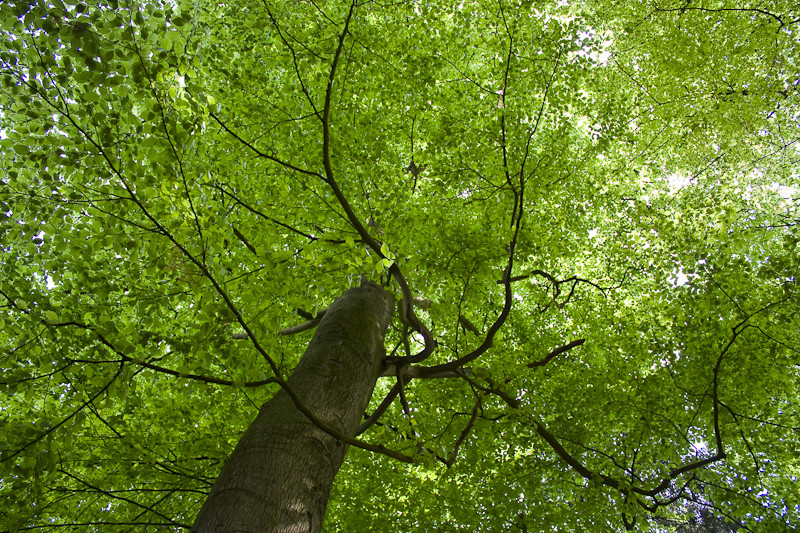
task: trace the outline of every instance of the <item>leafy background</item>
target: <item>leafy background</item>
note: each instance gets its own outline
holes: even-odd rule
[[[481,344],[505,306],[503,271],[513,257],[511,310],[488,351],[470,365],[471,379],[412,380],[405,392],[409,413],[397,403],[361,438],[415,456],[414,465],[351,448],[329,503],[325,531],[456,531],[619,530],[637,519],[633,528],[670,531],[706,508],[745,531],[793,530],[797,527],[798,245],[798,12],[788,1],[742,7],[725,2],[403,2],[399,3],[229,2],[68,3],[7,1],[1,5],[2,257],[0,261],[2,367],[0,514],[3,529],[178,530],[190,525],[221,465],[258,409],[277,389],[265,354],[286,376],[311,336],[275,334],[299,321],[294,308],[316,313],[363,276],[386,280],[393,264],[408,278],[412,294],[433,304],[415,312],[439,343],[427,367],[459,359]],[[387,339],[387,352],[420,351],[423,339],[396,320]],[[537,429],[543,428],[590,476],[566,462]],[[531,368],[555,349],[579,338],[586,342]],[[383,246],[370,249],[349,213]],[[371,412],[394,383],[380,379]],[[704,468],[670,472],[709,458]],[[248,326],[251,340],[235,340]]]

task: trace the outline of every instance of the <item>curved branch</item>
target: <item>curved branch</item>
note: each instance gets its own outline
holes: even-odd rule
[[[586,339],[581,338],[573,341],[567,344],[554,349],[548,354],[540,360],[527,364],[527,367],[532,368],[543,366],[545,365],[556,356],[560,354],[564,353],[577,346],[583,345]]]
[[[774,19],[778,22],[781,28],[788,25],[794,24],[799,22],[800,18],[790,20],[787,24],[780,16],[766,10],[757,8],[715,8],[693,7],[688,5],[688,4],[677,8],[670,8],[672,9],[662,8],[656,9],[655,12],[679,12],[682,14],[687,11],[694,11],[712,13],[731,12],[754,13],[760,14]]]
[[[481,405],[480,399],[478,399],[473,407],[469,421],[460,434],[455,443],[450,456],[444,463],[449,469],[454,464],[460,448],[464,441],[471,431],[477,419],[478,412]]]
[[[93,395],[63,419],[59,422],[51,426],[33,439],[14,452],[0,459],[0,462],[4,462],[17,456],[31,446],[35,444],[70,420],[85,408],[91,404],[99,397],[107,391],[110,386],[120,375],[124,366],[122,362],[113,377]]]
[[[350,7],[344,27],[339,37],[338,44],[330,70],[322,115],[323,139],[323,164],[325,172],[324,177],[318,175],[330,188],[345,213],[348,220],[364,242],[382,259],[386,258],[381,249],[381,245],[367,230],[356,215],[347,199],[339,187],[334,175],[331,159],[331,151],[330,116],[333,87],[338,64],[352,17],[356,6],[354,1]],[[438,345],[430,332],[419,319],[413,309],[412,303],[413,299],[408,283],[395,261],[389,268],[389,272],[397,282],[402,292],[403,308],[399,311],[416,332],[420,333],[424,340],[424,349],[420,353],[402,360],[408,363],[420,362],[428,357]]]
[[[318,315],[317,317],[300,324],[279,330],[277,334],[285,336],[294,334],[309,330],[315,328],[318,324],[322,317]]]
[[[355,434],[357,436],[361,434],[378,421],[379,419],[385,412],[400,392],[401,388],[399,380],[393,387],[381,403],[372,414],[358,428]]]
[[[213,112],[209,112],[209,116],[215,120],[225,131],[260,157],[274,162],[288,169],[308,175],[323,179],[325,179],[318,172],[306,170],[290,163],[273,156],[265,153],[256,148],[253,144],[245,140],[230,128],[218,117]]]

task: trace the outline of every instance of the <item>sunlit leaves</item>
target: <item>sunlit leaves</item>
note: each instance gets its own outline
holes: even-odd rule
[[[503,307],[503,278],[517,214],[524,213],[515,246],[512,312],[488,352],[472,364],[472,380],[412,380],[405,391],[412,415],[395,405],[363,438],[420,455],[419,465],[405,466],[352,450],[332,499],[327,529],[416,531],[619,530],[621,512],[635,512],[622,493],[578,476],[535,432],[544,423],[587,468],[644,487],[656,487],[671,470],[715,446],[714,405],[729,458],[695,473],[706,497],[738,520],[796,523],[797,351],[797,120],[796,39],[788,4],[761,11],[689,4],[587,2],[545,6],[510,2],[362,4],[354,14],[331,95],[329,153],[334,177],[376,246],[367,246],[324,180],[321,117],[333,53],[348,5],[288,2],[62,4],[0,3],[0,153],[3,169],[0,274],[2,398],[2,498],[12,526],[33,527],[72,520],[188,524],[225,457],[272,388],[244,386],[273,374],[250,340],[234,339],[247,324],[284,373],[293,368],[309,336],[277,337],[276,330],[298,323],[295,308],[316,314],[363,275],[384,281],[396,266],[428,306],[416,311],[440,343],[428,363],[442,363],[470,352],[482,341],[460,318],[484,335]],[[480,414],[449,470],[434,457],[451,453],[478,400]],[[405,325],[397,320],[387,336],[387,349],[403,353]],[[527,366],[578,337],[587,342],[539,367]],[[520,402],[518,409],[480,388],[501,390]],[[381,378],[371,410],[393,384]],[[410,335],[408,350],[419,349],[419,336]],[[203,375],[234,384],[204,383]]]

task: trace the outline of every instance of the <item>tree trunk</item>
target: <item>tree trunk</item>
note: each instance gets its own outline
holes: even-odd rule
[[[246,431],[222,470],[192,528],[192,533],[303,533],[320,531],[329,493],[346,451],[346,446],[314,425],[297,408],[283,389],[264,404],[255,420]],[[315,335],[288,382],[303,404],[318,417],[346,435],[354,436],[369,401],[381,369],[384,335],[394,309],[393,296],[375,284],[367,283],[358,288],[348,290],[332,304],[318,325]]]

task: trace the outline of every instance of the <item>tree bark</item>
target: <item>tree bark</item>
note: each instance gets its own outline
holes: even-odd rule
[[[317,427],[298,410],[286,392],[282,390],[264,404],[255,420],[245,432],[218,477],[192,528],[192,533],[319,533],[332,484],[346,453],[346,445]],[[384,354],[384,335],[394,309],[394,298],[374,283],[364,283],[361,287],[348,290],[332,304],[320,322],[313,338],[288,382],[303,404],[319,418],[346,435],[354,436],[380,373]]]

